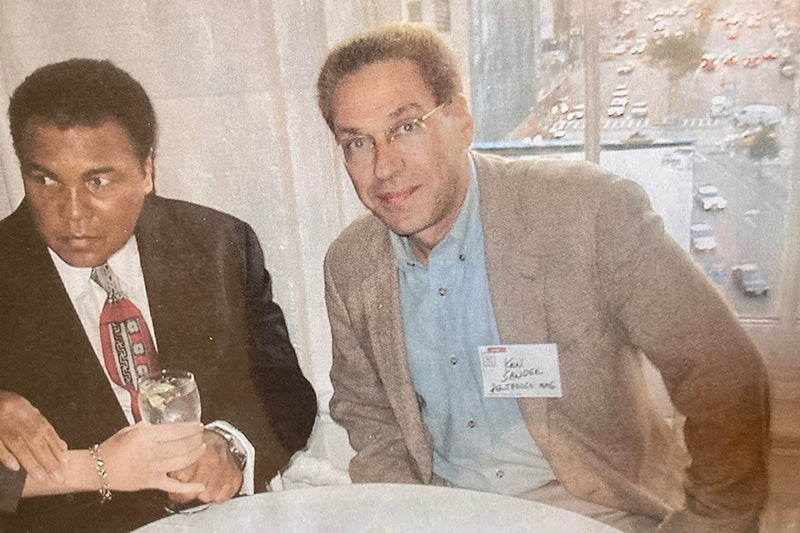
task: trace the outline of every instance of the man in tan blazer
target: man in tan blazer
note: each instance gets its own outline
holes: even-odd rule
[[[712,285],[667,233],[640,186],[583,162],[508,160],[470,152],[473,126],[452,54],[432,31],[416,26],[391,26],[377,29],[343,43],[330,53],[318,79],[318,105],[344,153],[344,161],[358,196],[371,212],[355,221],[331,245],[325,261],[326,298],[333,339],[331,416],[345,427],[356,453],[349,466],[354,482],[437,483],[522,496],[573,509],[629,531],[755,531],[765,497],[769,407],[767,379],[760,355]],[[485,374],[492,351],[525,354],[505,359],[506,375],[544,374],[551,390],[522,391],[500,399]],[[643,375],[643,356],[658,368],[678,411],[686,417],[683,447],[650,400]]]

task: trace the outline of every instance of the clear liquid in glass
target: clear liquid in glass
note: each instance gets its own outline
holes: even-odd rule
[[[142,419],[152,424],[159,424],[175,422],[201,421],[201,406],[199,392],[194,377],[190,372],[176,371],[161,371],[139,382],[139,403]]]

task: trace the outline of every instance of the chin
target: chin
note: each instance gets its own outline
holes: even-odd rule
[[[102,265],[107,261],[104,259],[100,259],[97,254],[91,254],[73,253],[67,254],[56,252],[56,254],[65,262],[71,266],[78,268],[90,268]]]

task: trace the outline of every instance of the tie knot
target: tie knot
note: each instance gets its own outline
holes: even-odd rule
[[[97,267],[93,267],[90,278],[105,290],[108,296],[108,301],[115,302],[126,298],[119,279],[107,263]]]

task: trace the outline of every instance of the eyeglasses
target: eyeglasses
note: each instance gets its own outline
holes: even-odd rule
[[[398,124],[388,129],[384,136],[386,144],[392,144],[405,153],[413,153],[421,150],[425,143],[427,127],[425,122],[439,110],[450,104],[452,100],[449,100],[437,106],[427,113],[420,117],[411,119],[404,119]],[[342,149],[346,165],[350,168],[362,169],[374,165],[376,149],[378,142],[373,136],[362,135],[360,136],[350,136],[336,140]]]

